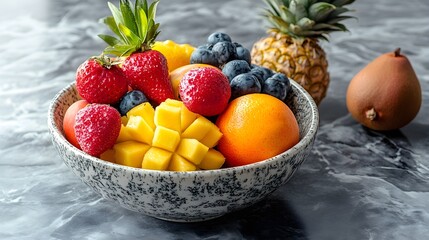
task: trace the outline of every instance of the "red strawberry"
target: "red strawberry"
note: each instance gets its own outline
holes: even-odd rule
[[[122,69],[129,82],[130,86],[134,89],[140,90],[147,96],[149,100],[153,102],[157,105],[169,98],[175,99],[174,98],[173,88],[170,80],[166,58],[159,52],[155,50],[148,50],[146,51],[132,54],[122,63]]]
[[[158,29],[160,24],[155,22],[155,18],[158,1],[154,1],[149,5],[147,0],[135,1],[135,6],[129,1],[119,1],[119,8],[110,3],[109,5],[112,15],[105,18],[103,22],[109,27],[116,36],[111,36],[100,34],[99,37],[103,39],[109,46],[104,50],[104,54],[112,54],[125,59],[122,65],[122,69],[132,88],[142,91],[152,103],[153,102],[156,106],[168,98],[174,98],[173,89],[169,76],[167,62],[164,56],[159,52],[151,49],[159,33]]]
[[[113,147],[119,135],[121,127],[121,121],[119,112],[114,108],[105,104],[91,104],[79,111],[76,116],[75,133],[77,140],[82,150],[90,155],[98,157],[100,154]]]
[[[206,116],[212,116],[220,114],[227,107],[231,94],[231,90],[229,82],[226,76],[218,69],[210,67],[204,67],[200,68],[192,69],[186,73],[180,82],[179,89],[179,95],[184,104],[190,111]]]
[[[110,59],[101,57],[99,58],[90,58],[79,66],[76,73],[76,87],[79,95],[90,103],[97,103],[112,104],[117,103],[128,90],[128,85],[127,80],[120,70],[116,65],[111,65]]]

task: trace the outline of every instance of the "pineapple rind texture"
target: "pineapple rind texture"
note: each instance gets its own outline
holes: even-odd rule
[[[263,66],[284,74],[297,82],[307,90],[313,98],[318,105],[325,96],[329,83],[329,79],[328,64],[325,53],[318,43],[317,39],[295,39],[283,33],[272,31],[269,36],[255,43],[252,50],[252,63],[258,65]]]
[[[356,0],[315,0],[311,1],[305,0],[264,0],[267,6],[264,13],[264,17],[270,25],[269,36],[255,43],[253,47],[251,55],[253,64],[260,65],[285,74],[296,81],[308,91],[318,105],[325,96],[329,83],[328,65],[325,53],[318,43],[318,39],[327,40],[329,33],[337,31],[348,31],[347,27],[340,22],[354,17],[345,15],[351,11],[346,6],[353,3]]]

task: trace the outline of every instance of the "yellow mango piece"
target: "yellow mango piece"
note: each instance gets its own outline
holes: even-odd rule
[[[129,118],[126,128],[128,128],[128,130],[133,139],[134,140],[142,142],[151,145],[154,134],[154,130],[151,127],[141,116],[137,116],[131,115]]]
[[[154,118],[154,113],[155,111],[151,104],[148,102],[144,102],[134,107],[126,113],[128,118],[131,116],[139,116],[143,118],[149,126],[153,129],[155,129]]]
[[[190,64],[190,58],[192,53],[195,48],[191,45],[187,44],[180,44],[175,42],[171,40],[168,40],[164,41],[156,41],[153,45],[152,49],[160,52],[164,55],[166,59],[168,64],[168,68],[169,72],[170,72],[177,68],[185,65]]]
[[[201,162],[198,166],[199,168],[207,170],[217,169],[221,168],[225,161],[225,157],[218,151],[214,149],[209,149],[207,153]]]
[[[157,107],[155,112],[154,121],[156,126],[162,126],[178,132],[180,131],[181,127],[181,108],[168,105],[163,102]]]
[[[201,143],[210,148],[211,148],[215,147],[223,135],[222,133],[217,126],[213,124],[214,125],[205,136],[204,138],[200,140]]]
[[[161,148],[168,151],[173,152],[175,151],[180,141],[180,134],[177,132],[173,130],[160,126],[158,126],[155,131],[154,136],[152,143],[152,146],[156,147]]]
[[[170,99],[166,99],[165,101],[165,105],[166,104],[173,107],[177,107],[181,108],[184,105],[183,102],[178,100],[172,99],[168,98]]]
[[[187,109],[187,107],[183,104],[182,103],[181,112],[181,130],[182,132],[186,129],[197,119],[198,116],[199,115]]]
[[[176,151],[176,153],[185,158],[196,165],[199,165],[202,160],[205,156],[209,149],[209,148],[201,143],[197,140],[195,139],[191,139],[185,138],[183,139],[182,139]]]
[[[112,147],[112,149],[109,149],[100,155],[100,159],[113,163],[115,163],[116,162],[115,157],[115,151]]]
[[[126,126],[124,125],[126,125],[128,121],[128,117],[126,116],[121,116],[121,121],[122,125]]]
[[[173,171],[194,171],[198,168],[195,165],[184,158],[177,154],[173,154],[172,158],[171,158],[168,170]]]
[[[121,125],[121,127],[119,135],[116,141],[117,143],[120,142],[128,141],[133,140],[133,138],[130,132],[129,128],[125,127],[127,126]]]
[[[198,114],[192,112],[186,108],[182,101],[172,99],[168,99],[164,102],[168,105],[173,107],[177,107],[181,108],[181,131],[183,131],[197,118]]]
[[[115,144],[114,146],[116,163],[127,166],[138,168],[140,168],[142,164],[143,159],[147,151],[149,150],[150,146],[146,144],[134,141],[125,141],[127,142],[123,142]]]
[[[206,118],[202,116],[199,116],[196,120],[191,123],[183,132],[181,136],[183,138],[191,138],[199,140],[199,141],[205,137],[207,133],[212,129],[210,128],[217,127],[211,121]]]
[[[169,165],[172,154],[171,152],[158,148],[155,147],[151,147],[146,153],[144,156],[143,161],[140,166],[144,169],[161,170],[167,170],[167,169]]]

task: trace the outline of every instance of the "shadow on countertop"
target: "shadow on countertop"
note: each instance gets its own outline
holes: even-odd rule
[[[193,232],[194,236],[203,239],[287,239],[305,240],[308,239],[306,235],[304,226],[299,217],[291,207],[281,199],[277,199],[275,195],[271,196],[254,205],[239,211],[231,213],[219,218],[203,222],[195,223],[169,223],[165,226],[169,232],[176,235],[180,239],[187,239],[179,236],[186,235],[186,232]]]

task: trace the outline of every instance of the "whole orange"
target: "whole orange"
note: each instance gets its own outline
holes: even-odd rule
[[[230,103],[227,108],[218,118],[216,123],[223,135],[218,144],[218,149],[226,157],[226,165],[230,167],[235,166],[239,166],[253,163],[273,157],[289,149],[299,142],[299,126],[293,113],[285,103],[278,99],[268,94],[255,93],[242,96],[237,98]]]

